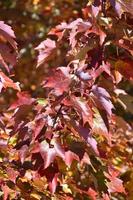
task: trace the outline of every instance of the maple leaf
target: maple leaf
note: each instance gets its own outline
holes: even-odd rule
[[[55,41],[50,39],[47,39],[45,40],[39,44],[39,46],[34,49],[39,51],[37,67],[44,63],[45,62],[49,60],[47,59],[49,59],[51,55],[53,55],[55,48],[56,50],[56,45]]]
[[[51,73],[51,75],[45,79],[45,82],[44,80],[43,85],[44,87],[53,88],[52,93],[53,93],[58,96],[63,94],[63,93],[68,91],[69,90],[69,86],[71,82],[71,80],[69,74],[69,68],[61,67],[60,68],[55,71],[56,72]]]
[[[71,120],[71,124],[74,129],[74,131],[76,131],[85,141],[91,148],[95,153],[95,154],[99,156],[99,152],[97,146],[97,142],[92,136],[90,132],[90,129],[89,129],[78,124],[73,120]]]
[[[23,92],[25,91],[21,92],[18,92],[17,95],[18,99],[10,106],[9,110],[12,110],[25,105],[29,105],[33,104],[35,100],[32,98],[31,97],[30,93],[29,95],[28,92]]]
[[[77,97],[73,95],[72,97],[71,95],[71,101],[73,105],[73,106],[81,116],[83,120],[83,124],[85,124],[87,121],[91,127],[92,125],[92,112],[91,108],[90,108],[88,103],[83,98],[79,97]]]
[[[46,119],[45,121],[42,115],[40,115],[36,117],[34,121],[33,129],[34,139],[36,139],[39,135],[46,123]]]
[[[54,139],[54,137],[51,142],[51,143],[53,146],[54,147],[50,147],[48,143],[45,141],[42,142],[39,146],[41,155],[44,160],[44,169],[48,167],[49,167],[49,166],[54,160],[56,156],[58,156],[62,158],[64,161],[65,157],[65,153],[64,151],[57,140],[58,139]]]
[[[92,169],[93,167],[90,160],[89,155],[85,152],[81,161],[81,166],[82,164],[83,163],[87,163],[85,164],[91,165]]]
[[[3,199],[3,200],[7,200],[11,191],[11,189],[6,185],[2,185],[1,188],[4,194]]]
[[[107,185],[109,193],[113,193],[116,192],[121,193],[125,193],[125,190],[122,183],[124,182],[118,178],[118,174],[120,173],[111,167],[108,168],[109,173],[104,172],[105,176],[108,178],[110,182],[107,182]]]
[[[79,161],[79,156],[73,152],[69,150],[70,151],[66,151],[65,154],[65,161],[66,165],[68,165],[70,167],[72,163],[73,160],[75,160]]]
[[[94,5],[87,5],[87,8],[86,6],[83,10],[82,8],[83,12],[83,13],[86,19],[87,17],[87,20],[89,16],[90,20],[96,21],[95,20],[95,19],[98,15],[101,9],[99,5],[98,7],[98,3],[97,5],[98,1],[97,2],[96,4],[96,1],[94,1]]]
[[[90,196],[92,200],[96,200],[97,198],[96,199],[97,195],[97,192],[91,188],[89,188],[89,190],[87,192],[89,196]]]
[[[87,31],[90,33],[94,33],[99,36],[100,40],[100,44],[101,46],[104,42],[106,37],[106,33],[105,33],[101,30],[99,26],[93,26],[91,30]]]
[[[59,174],[57,165],[53,165],[55,166],[51,166],[44,170],[44,173],[47,179],[49,186],[49,188],[52,194],[54,194],[56,190],[57,184],[57,179]]]
[[[5,67],[5,68],[9,73],[9,69],[8,64],[11,64],[9,65],[14,66],[16,64],[16,60],[17,56],[16,52],[13,53],[10,48],[11,47],[7,46],[7,44],[0,44],[0,64]]]
[[[88,72],[80,71],[81,70],[77,71],[76,75],[82,80],[84,81],[88,81],[92,80],[92,77]]]
[[[65,30],[69,30],[69,41],[72,48],[72,50],[75,46],[77,42],[76,37],[78,33],[86,32],[91,26],[91,23],[88,21],[83,21],[83,19],[79,18],[77,19],[72,22],[68,24],[64,22],[57,26],[56,27],[56,28],[52,30],[49,34],[53,34],[55,35],[60,39],[58,40],[62,39],[63,36],[65,32]]]
[[[17,49],[16,43],[13,38],[15,38],[15,36],[14,32],[10,26],[6,24],[2,21],[0,21],[0,34],[11,44],[14,49]]]
[[[77,129],[79,133],[89,145],[93,150],[96,154],[97,155],[99,155],[99,152],[97,146],[97,142],[91,135],[89,129],[88,129],[84,127],[79,126]]]
[[[44,160],[45,164],[44,162],[44,168],[46,168],[51,164],[49,163],[53,162],[57,154],[56,153],[55,149],[53,148],[49,148],[49,144],[45,141],[41,143],[40,146],[40,151],[41,155]]]
[[[93,69],[92,74],[93,78],[96,79],[98,77],[104,72],[113,79],[113,77],[111,73],[110,66],[110,64],[108,63],[104,63],[103,61],[102,65],[100,65],[97,69]]]
[[[12,64],[10,65],[14,65],[16,61],[17,51],[17,44],[14,39],[15,39],[15,35],[11,27],[3,22],[4,21],[0,21],[0,64],[2,64],[5,68],[8,72],[9,71],[8,64],[7,66],[6,62]],[[7,42],[11,45],[9,48],[9,45],[5,42]],[[12,54],[11,52],[13,48],[14,52]]]
[[[57,26],[49,32],[55,40],[49,39],[44,40],[36,49],[39,53],[37,67],[48,61],[56,63],[45,77],[43,84],[44,88],[48,88],[44,94],[39,93],[42,98],[36,100],[25,92],[17,92],[17,98],[6,113],[1,112],[0,119],[0,126],[1,130],[0,145],[1,154],[0,159],[2,177],[0,181],[1,190],[3,190],[5,199],[13,198],[9,187],[11,187],[16,194],[20,194],[14,198],[35,199],[48,198],[65,199],[69,198],[68,192],[71,199],[80,198],[84,199],[89,198],[93,200],[99,199],[108,200],[114,197],[114,192],[125,193],[122,181],[118,178],[119,174],[111,167],[105,172],[108,163],[116,162],[118,153],[122,151],[120,158],[125,170],[131,162],[123,163],[130,158],[125,143],[128,147],[128,138],[131,134],[132,128],[128,123],[116,118],[115,112],[112,116],[113,106],[110,95],[113,95],[113,101],[121,102],[125,110],[132,112],[132,98],[126,93],[116,89],[116,83],[123,82],[123,76],[131,81],[133,76],[132,69],[132,62],[131,55],[133,54],[132,41],[132,20],[131,18],[132,0],[110,0],[112,5],[121,17],[122,13],[128,12],[119,19],[109,6],[108,2],[104,0],[90,0],[84,11],[85,20],[79,18],[73,21],[69,18],[70,23],[64,22]],[[15,64],[17,48],[14,34],[11,28],[0,21],[0,65],[8,71],[10,66]],[[0,91],[5,88],[11,87],[19,90],[18,85],[0,71],[1,80],[0,83]],[[111,143],[111,133],[112,131],[114,145],[104,148],[107,142],[104,141],[102,135],[106,138],[109,144]],[[80,185],[78,174],[83,172],[83,185]],[[24,179],[20,185],[16,183],[19,179]],[[109,87],[110,94],[103,88]],[[36,188],[36,178],[40,181]],[[125,133],[123,138],[122,133],[119,139],[119,132]],[[66,67],[59,67],[61,62]],[[58,182],[61,184],[56,192]],[[38,96],[38,91],[32,94]],[[87,190],[84,190],[87,186],[91,187]],[[107,18],[102,14],[108,14]],[[60,58],[56,60],[56,54]],[[117,77],[115,82],[114,73]],[[116,30],[117,21],[119,25]],[[3,103],[3,96],[0,100]],[[28,183],[31,189],[27,188]],[[119,141],[123,145],[119,146]],[[60,143],[59,136],[62,138]],[[13,182],[13,188],[10,182]],[[88,174],[88,166],[90,170]],[[47,188],[49,185],[49,192]]]
[[[58,173],[56,173],[51,181],[49,181],[49,188],[52,193],[55,193],[57,185],[57,183]]]
[[[57,163],[52,163],[54,164],[50,166],[45,169],[44,168],[42,165],[38,171],[37,176],[39,172],[39,178],[40,176],[43,177],[45,176],[47,180],[50,192],[53,194],[55,193],[57,185],[57,179],[59,175],[59,171]],[[41,185],[42,187],[42,184]]]
[[[107,139],[109,144],[111,144],[111,136],[109,132],[109,126],[108,121],[105,117],[105,119],[102,118],[102,116],[96,108],[93,108],[94,113],[93,116],[94,114],[93,123],[93,128],[92,128],[95,133],[101,135],[102,135]]]
[[[114,107],[111,101],[110,100],[110,96],[109,94],[104,88],[96,86],[97,85],[93,85],[92,90],[92,92],[94,96],[94,99],[98,104],[99,102],[99,106],[98,106],[101,110],[101,107],[106,111],[109,116],[111,116],[112,112],[112,110]]]
[[[25,160],[29,150],[28,147],[28,146],[26,143],[25,145],[26,141],[23,141],[23,145],[19,150],[18,148],[18,152],[19,158],[22,164],[23,164]]]
[[[2,90],[2,88],[12,88],[16,90],[20,91],[19,83],[17,83],[19,82],[15,83],[9,78],[1,71],[0,72],[0,93]]]
[[[103,199],[101,200],[110,200],[109,196],[107,195],[109,194],[103,194],[103,197],[102,195]]]
[[[84,21],[80,18],[70,23],[67,27],[69,29],[71,29],[69,37],[70,44],[72,48],[73,49],[76,45],[77,41],[76,39],[76,35],[79,33],[85,32],[90,29],[91,25],[91,23],[87,21]]]
[[[14,169],[10,167],[7,167],[6,172],[8,176],[8,179],[15,183],[16,181],[17,176],[18,178],[19,172]]]

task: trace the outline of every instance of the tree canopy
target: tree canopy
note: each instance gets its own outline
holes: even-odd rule
[[[55,200],[110,200],[132,200],[133,196],[133,191],[132,187],[133,179],[133,156],[132,152],[133,136],[133,85],[133,17],[132,13],[133,7],[133,1],[129,0],[125,1],[121,0],[101,0],[79,1],[70,0],[62,1],[55,0],[51,1],[34,0],[24,1],[6,1],[0,2],[1,6],[0,23],[0,90],[1,94],[0,99],[1,104],[0,121],[0,198],[6,200],[10,199],[15,200],[23,199],[30,200],[46,200],[50,199]]]

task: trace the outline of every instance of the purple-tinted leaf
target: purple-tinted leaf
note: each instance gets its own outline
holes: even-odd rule
[[[98,27],[94,26],[89,32],[90,33],[94,33],[99,36],[100,40],[100,45],[102,45],[103,44],[106,37],[106,33],[105,33]]]
[[[77,42],[76,37],[77,34],[83,32],[87,31],[91,27],[91,23],[90,22],[86,22],[84,21],[80,18],[70,23],[67,28],[69,29],[73,29],[70,31],[70,35],[69,38],[71,47],[73,48],[75,47]]]
[[[80,77],[81,80],[86,81],[92,80],[92,76],[87,72],[81,71],[77,71],[76,75]]]
[[[97,85],[93,85],[92,90],[92,92],[95,98],[95,101],[100,104],[99,107],[100,108],[104,109],[104,111],[105,109],[107,113],[110,117],[112,113],[112,110],[114,107],[111,101],[110,100],[110,96],[109,94],[104,88],[96,86]]]
[[[5,69],[9,72],[8,66],[1,55],[0,53],[0,64],[5,67]]]
[[[63,36],[64,30],[68,30],[70,31],[69,34],[69,39],[71,47],[73,48],[75,47],[77,42],[76,37],[78,33],[86,32],[91,27],[91,23],[87,21],[83,21],[83,19],[79,18],[74,21],[68,24],[64,23],[59,24],[61,25],[56,26],[56,28],[51,32],[50,33],[50,34],[54,34],[58,36],[60,38],[64,37]],[[59,36],[58,34],[59,32]]]
[[[116,0],[110,0],[111,5],[113,6],[117,13],[118,13],[119,17],[121,17],[122,13],[125,12],[130,13],[132,15],[133,14],[132,9],[133,11],[133,0],[128,1],[118,0],[120,1]]]
[[[84,127],[79,126],[78,129],[79,134],[80,134],[89,145],[98,156],[99,154],[99,152],[97,146],[97,141],[91,136],[90,131],[90,130]]]
[[[99,152],[97,146],[97,142],[92,136],[90,132],[90,129],[84,127],[75,123],[75,122],[71,120],[71,124],[75,130],[85,141],[92,149],[95,153],[95,154],[99,156]]]

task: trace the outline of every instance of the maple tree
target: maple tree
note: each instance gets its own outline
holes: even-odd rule
[[[19,56],[14,33],[11,27],[0,20],[0,63],[1,67],[0,76],[0,90],[3,94],[7,88],[13,88],[16,92],[16,98],[10,105],[7,110],[1,111],[0,124],[1,131],[0,138],[0,174],[1,196],[4,200],[11,199],[65,199],[69,200],[78,199],[93,199],[91,200],[103,199],[103,200],[132,198],[133,191],[128,190],[131,182],[124,180],[127,172],[131,178],[133,173],[128,171],[132,165],[132,150],[130,147],[133,141],[129,139],[132,134],[132,121],[128,120],[123,116],[127,111],[131,112],[132,98],[122,86],[125,80],[132,83],[133,76],[132,71],[133,55],[132,26],[132,1],[112,0],[107,1],[103,0],[88,1],[87,6],[82,9],[83,14],[82,18],[78,18],[67,22],[62,22],[51,29],[48,34],[48,38],[40,43],[34,50],[38,52],[37,63],[37,68],[48,68],[45,76],[42,81],[41,86],[44,93],[43,98],[38,97],[34,97],[26,91],[22,91],[19,83],[12,80],[12,68]],[[121,107],[123,113],[118,113],[118,107]]]

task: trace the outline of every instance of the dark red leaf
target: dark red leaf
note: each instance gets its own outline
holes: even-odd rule
[[[58,171],[58,166],[56,165],[52,166],[51,166],[44,170],[44,175],[46,176],[49,186],[49,188],[52,194],[55,193],[57,185],[57,180],[59,172]]]

